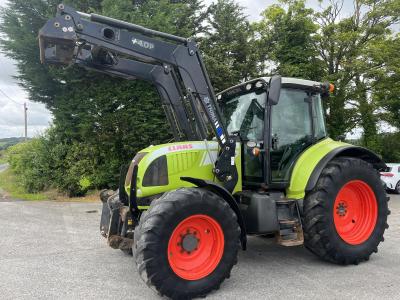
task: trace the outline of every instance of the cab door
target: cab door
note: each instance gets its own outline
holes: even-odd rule
[[[286,183],[289,179],[291,169],[299,155],[308,147],[313,143],[312,112],[312,107],[311,105],[312,99],[306,90],[287,88],[282,88],[279,101],[276,105],[270,106],[270,138],[269,161],[269,181],[272,183]]]

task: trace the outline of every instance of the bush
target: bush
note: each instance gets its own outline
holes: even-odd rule
[[[380,135],[379,137],[379,141],[381,148],[380,154],[381,154],[384,161],[388,163],[392,162],[396,163],[400,162],[400,132],[395,132],[397,133],[385,133]]]
[[[0,164],[3,164],[7,162],[8,161],[6,155],[5,150],[0,150]]]
[[[81,144],[74,142],[71,144],[57,140],[51,129],[46,135],[11,147],[7,151],[8,159],[11,168],[26,191],[32,193],[42,191],[52,187],[56,187],[59,191],[68,193],[69,196],[82,196],[91,188],[93,188],[100,184],[95,176],[96,172],[96,155],[93,150],[87,145]]]
[[[56,127],[52,127],[41,137],[10,147],[7,151],[8,160],[12,169],[20,183],[28,192],[33,193],[42,191],[51,188],[57,188],[60,192],[64,192],[71,196],[84,196],[89,189],[113,188],[117,188],[118,184],[119,170],[121,164],[128,163],[134,154],[134,152],[126,157],[122,156],[119,152],[120,148],[114,145],[105,145],[101,143],[96,143],[88,141],[82,142],[66,138],[64,132],[57,131]]]
[[[90,146],[85,144],[80,144],[75,142],[67,147],[65,157],[53,157],[56,159],[62,159],[63,165],[59,167],[55,175],[54,181],[59,189],[66,192],[71,196],[82,196],[91,188],[96,187],[95,171],[97,166],[95,161],[96,159],[96,154]]]
[[[397,163],[400,162],[400,132],[390,132],[388,133],[382,133],[376,137],[376,141],[369,145],[365,146],[364,140],[362,138],[360,139],[347,140],[345,141],[356,146],[366,147],[370,150],[374,151],[376,153],[381,157],[384,162],[389,163],[393,162]]]
[[[9,147],[7,151],[8,160],[12,169],[16,174],[18,179],[27,192],[33,193],[41,191],[49,187],[50,171],[47,165],[47,156],[48,152],[44,144],[42,139],[32,139],[32,140]]]

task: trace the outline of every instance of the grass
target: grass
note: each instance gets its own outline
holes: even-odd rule
[[[0,164],[4,164],[7,163],[7,159],[5,155],[5,152],[4,151],[0,151]]]
[[[54,189],[38,193],[28,193],[24,190],[23,186],[19,184],[17,178],[13,172],[10,168],[0,173],[0,188],[6,196],[14,199],[34,201],[47,200],[63,201],[74,202],[99,202],[99,191],[95,190],[93,191],[89,191],[85,197],[75,197],[71,198],[64,194],[60,193]]]
[[[13,173],[11,169],[7,169],[7,170],[0,172],[0,188],[4,191],[6,195],[12,198],[24,200],[29,200],[33,201],[44,200],[48,199],[48,196],[43,193],[27,193],[24,189],[18,182],[17,177]]]
[[[63,194],[60,193],[55,190],[49,190],[43,194],[47,195],[49,200],[52,200],[66,202],[99,202],[100,200],[100,196],[99,198],[100,191],[96,190],[86,192],[88,193],[83,197],[68,197],[67,195]]]

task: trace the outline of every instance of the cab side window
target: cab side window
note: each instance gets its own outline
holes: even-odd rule
[[[281,91],[280,99],[277,105],[272,107],[271,116],[271,130],[272,148],[270,153],[271,177],[273,182],[282,182],[288,180],[289,172],[293,164],[300,153],[311,144],[313,140],[312,131],[311,109],[309,104],[307,92],[303,90],[286,88]]]

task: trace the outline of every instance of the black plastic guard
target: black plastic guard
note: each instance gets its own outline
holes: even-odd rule
[[[113,235],[118,234],[119,222],[120,215],[119,212],[120,208],[125,205],[120,201],[118,191],[105,191],[101,193],[102,208],[102,212],[100,222],[100,231],[102,236],[107,238]]]
[[[236,137],[229,137],[226,145],[222,149],[220,155],[219,155],[215,164],[214,172],[217,178],[222,182],[224,186],[227,191],[232,192],[238,181],[238,175],[237,168],[234,161],[235,157],[236,141]]]
[[[111,213],[107,202],[102,202],[102,212],[100,222],[100,232],[103,237],[107,238],[108,234],[109,227],[110,223]]]

